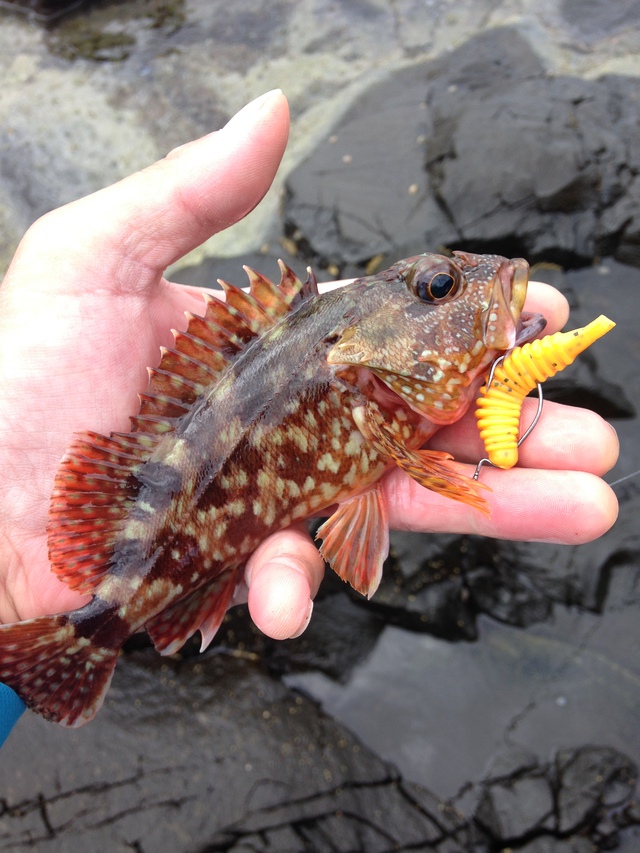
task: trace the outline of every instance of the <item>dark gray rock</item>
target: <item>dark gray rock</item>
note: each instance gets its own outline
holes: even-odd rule
[[[379,612],[386,620],[410,630],[422,631],[451,640],[474,640],[478,635],[476,621],[479,614],[486,614],[504,623],[520,627],[526,627],[549,618],[554,603],[571,604],[597,611],[602,607],[611,570],[606,550],[574,549],[563,546],[505,541],[477,537],[391,532],[391,557],[386,564],[382,582],[376,596],[364,605]],[[408,573],[402,562],[406,553],[414,570]],[[416,563],[416,554],[425,556]]]
[[[70,853],[89,850],[131,851],[258,850],[389,850],[422,845],[424,850],[465,830],[459,816],[427,791],[402,779],[341,726],[320,712],[314,704],[266,675],[248,657],[208,654],[204,659],[163,660],[151,651],[127,655],[120,663],[105,708],[89,727],[72,731],[59,729],[27,713],[3,749],[0,767],[0,850],[34,849]]]
[[[3,0],[0,6],[17,14],[23,14],[37,21],[44,23],[48,23],[65,14],[88,4],[86,0]]]
[[[488,245],[519,247],[530,260],[585,261],[603,253],[620,253],[628,263],[633,260],[638,239],[638,220],[629,214],[638,190],[635,179],[640,154],[638,98],[634,79],[607,75],[592,82],[570,77],[548,77],[533,57],[527,43],[513,30],[489,32],[433,66],[428,75],[427,106],[435,134],[427,132],[426,159],[433,192],[458,232],[458,244],[478,249]]]
[[[520,839],[534,832],[552,828],[554,803],[551,789],[544,772],[540,772],[495,783],[488,787],[477,809],[476,820],[495,838],[508,842]]]
[[[632,797],[637,779],[637,768],[627,757],[611,749],[600,747],[585,747],[578,750],[559,753],[556,758],[556,769],[558,786],[557,803],[557,828],[560,833],[566,834],[586,825],[598,825],[607,810],[620,811]]]
[[[474,818],[499,844],[519,844],[540,835],[534,846],[527,844],[522,848],[530,853],[549,850],[574,851],[600,849],[615,849],[615,837],[619,830],[636,822],[623,811],[632,799],[638,770],[627,757],[607,747],[585,747],[580,749],[561,751],[556,755],[555,762],[538,765],[527,756],[506,775],[496,775],[497,766],[492,769],[491,777],[482,783],[482,793]],[[583,838],[569,841],[559,840],[579,830]],[[587,839],[591,847],[583,845]]]
[[[372,651],[385,622],[373,608],[361,607],[346,593],[346,585],[329,571],[314,604],[313,617],[308,627],[300,637],[284,642],[272,640],[257,630],[249,618],[246,607],[238,607],[229,612],[216,639],[216,645],[259,657],[268,668],[270,673],[277,676],[294,672],[319,671],[339,682],[346,680],[354,667]],[[197,654],[199,650],[197,641],[188,646],[189,653]]]
[[[567,840],[563,840],[548,835],[537,838],[523,846],[518,847],[518,853],[595,853],[596,849],[592,840],[588,838],[582,838],[578,837]]]
[[[296,243],[301,253],[320,268],[332,266],[344,272],[375,256],[398,257],[424,249],[424,230],[441,228],[442,215],[428,186],[424,169],[424,147],[428,121],[424,98],[424,68],[418,67],[399,72],[367,91],[345,115],[334,132],[321,142],[308,160],[288,178],[284,219],[285,234]],[[450,228],[442,230],[439,242],[456,239],[455,231]]]
[[[640,265],[640,178],[640,112],[636,78],[609,75],[593,80],[547,75],[541,61],[518,31],[509,28],[487,31],[439,59],[400,73],[368,90],[301,167],[289,177],[285,232],[296,241],[302,254],[318,263],[349,270],[380,254],[390,256],[446,247],[524,255],[530,260],[585,263],[602,254],[612,254],[628,263]]]
[[[616,34],[627,27],[633,26],[637,22],[640,11],[640,3],[636,0],[618,0],[614,5],[607,0],[563,0],[560,4],[560,12],[568,27],[578,32],[581,36],[596,39]]]
[[[249,818],[226,828],[224,832],[214,837],[207,849],[211,853],[244,853],[250,851],[275,851],[345,853],[352,851],[375,853],[407,849],[443,849],[439,844],[448,836],[455,835],[455,845],[465,845],[466,834],[457,815],[422,789],[400,782],[375,786],[346,786],[328,794],[253,813]]]

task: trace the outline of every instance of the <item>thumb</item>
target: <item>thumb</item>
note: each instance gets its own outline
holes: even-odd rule
[[[70,273],[80,263],[86,281],[88,248],[93,248],[97,275],[104,278],[105,270],[111,270],[113,284],[129,291],[133,283],[141,290],[154,285],[166,267],[213,235],[239,220],[257,205],[271,185],[287,143],[289,124],[288,103],[280,90],[274,90],[249,103],[220,130],[173,150],[163,159],[115,184],[45,215],[28,232],[14,261],[13,267],[19,266],[21,253],[30,258],[30,275],[38,274],[33,268],[33,256],[43,258],[43,274],[57,258]],[[73,234],[73,242],[60,245],[59,234]],[[32,244],[37,246],[37,252],[29,251]],[[73,252],[78,251],[77,265]]]
[[[248,604],[251,617],[259,629],[274,639],[284,639],[299,636],[309,624],[313,607],[313,600],[324,574],[324,562],[305,529],[300,525],[276,533],[266,539],[250,557],[245,572],[245,577],[248,588]]]

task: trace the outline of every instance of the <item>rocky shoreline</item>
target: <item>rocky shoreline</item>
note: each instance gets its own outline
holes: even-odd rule
[[[309,630],[298,640],[278,644],[256,634],[241,608],[230,614],[211,652],[162,660],[141,640],[128,645],[103,712],[83,730],[63,731],[25,714],[0,755],[0,850],[71,851],[326,851],[380,853],[397,850],[558,853],[637,849],[640,842],[638,795],[640,700],[639,540],[640,478],[620,483],[621,517],[613,531],[594,544],[575,548],[464,537],[394,535],[383,583],[373,602],[363,602],[333,577],[325,580]],[[283,87],[292,105],[292,142],[276,184],[266,200],[246,221],[213,239],[170,272],[179,281],[210,285],[218,276],[239,282],[243,262],[272,274],[280,255],[300,272],[310,262],[322,278],[363,274],[407,254],[444,247],[523,255],[538,263],[535,276],[559,285],[572,302],[572,325],[609,312],[619,326],[547,393],[555,400],[589,406],[613,421],[621,437],[623,454],[610,482],[638,468],[640,228],[640,101],[638,97],[640,12],[631,0],[544,0],[426,0],[335,2],[325,0],[219,3],[193,0],[84,3],[64,17],[53,13],[73,3],[5,1],[0,4],[0,269],[6,268],[21,235],[36,216],[142,167],[177,145],[219,126],[242,104],[271,87]]]

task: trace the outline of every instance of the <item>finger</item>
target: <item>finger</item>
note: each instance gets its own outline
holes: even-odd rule
[[[601,479],[589,473],[570,471],[552,471],[517,468],[508,471],[483,469],[480,480],[492,490],[482,492],[490,507],[489,517],[464,504],[432,493],[395,470],[382,482],[389,505],[390,526],[395,529],[419,531],[469,533],[507,539],[573,544],[588,542],[602,535],[612,526],[617,516],[617,501],[614,493]],[[460,466],[471,477],[473,466]]]
[[[541,417],[531,433],[518,449],[518,466],[559,470],[580,470],[601,476],[611,469],[618,459],[619,443],[615,429],[598,415],[590,410],[567,406],[545,400]],[[471,409],[460,421],[453,425],[439,430],[429,442],[429,448],[450,452],[459,462],[476,462],[487,455],[479,435],[475,414]],[[521,416],[521,432],[533,422],[538,400],[532,398],[524,401]]]
[[[301,527],[292,527],[271,536],[261,544],[248,561],[245,576],[248,587],[248,604],[251,617],[259,629],[274,639],[284,639],[298,636],[307,626],[311,617],[313,602],[324,573],[324,563],[306,530]]]
[[[73,247],[59,245],[61,234],[73,234],[73,244],[81,252],[85,281],[87,246],[93,246],[98,255],[95,262],[103,276],[105,266],[111,266],[116,276],[114,286],[134,280],[141,289],[157,281],[157,273],[219,231],[239,220],[256,206],[270,186],[286,146],[289,124],[287,103],[283,94],[277,90],[263,96],[245,107],[222,129],[172,151],[166,158],[109,187],[48,214],[31,227],[21,251],[35,244],[48,263],[58,254],[68,268],[74,267]]]
[[[542,334],[552,334],[562,329],[568,320],[569,316],[569,305],[567,299],[557,289],[550,285],[542,282],[530,281],[528,286],[525,307],[526,311],[542,313],[547,320],[547,325]]]

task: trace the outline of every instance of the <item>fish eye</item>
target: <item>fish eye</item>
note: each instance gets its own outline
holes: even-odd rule
[[[408,282],[415,295],[422,301],[435,304],[447,301],[456,296],[460,288],[461,280],[457,270],[450,269],[446,271],[441,269],[436,271],[432,270],[416,271]]]

